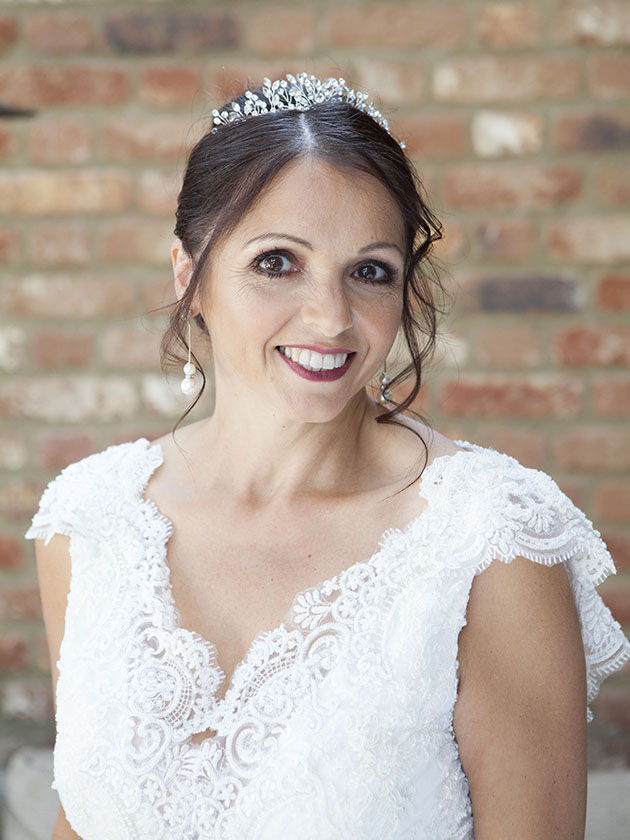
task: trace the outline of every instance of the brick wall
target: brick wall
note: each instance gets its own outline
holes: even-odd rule
[[[617,618],[630,630],[630,215],[630,4],[625,0],[593,2],[448,2],[247,2],[51,2],[0,0],[0,103],[34,112],[31,116],[0,118],[0,469],[0,761],[19,742],[50,742],[52,735],[50,682],[31,545],[20,539],[45,483],[65,464],[115,442],[164,433],[183,405],[158,368],[157,347],[165,319],[155,308],[170,299],[169,238],[185,151],[203,128],[204,116],[243,80],[305,70],[321,75],[340,75],[377,97],[418,165],[447,234],[438,252],[458,299],[424,392],[422,406],[438,430],[510,452],[527,465],[547,470],[596,524],[609,544],[621,574],[600,588]],[[590,763],[630,765],[630,669],[605,683],[590,733]]]

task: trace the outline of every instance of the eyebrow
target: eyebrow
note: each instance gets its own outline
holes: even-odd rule
[[[249,240],[246,245],[262,240],[272,238],[280,238],[292,241],[303,246],[312,251],[313,247],[311,243],[301,238],[287,234],[278,232],[269,232],[260,235]],[[382,241],[371,243],[359,249],[359,253],[363,253],[367,251],[382,248],[389,248],[394,249],[404,258],[403,252],[398,245],[392,242]]]

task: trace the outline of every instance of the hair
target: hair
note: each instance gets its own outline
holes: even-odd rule
[[[401,327],[410,358],[409,364],[392,377],[390,389],[412,377],[412,386],[403,400],[376,418],[377,422],[402,424],[396,417],[409,409],[420,390],[424,366],[435,351],[438,315],[447,312],[444,304],[448,297],[431,256],[434,242],[442,238],[442,225],[428,206],[423,185],[413,165],[397,141],[373,118],[345,101],[329,101],[315,104],[308,111],[290,110],[271,111],[209,130],[194,146],[189,156],[178,198],[174,233],[180,240],[193,266],[188,287],[180,300],[174,304],[169,325],[160,344],[162,366],[183,364],[189,352],[184,330],[191,303],[203,280],[214,249],[237,225],[287,164],[305,157],[316,158],[340,169],[367,173],[380,181],[394,198],[403,216],[406,246]],[[202,375],[202,387],[195,400],[174,426],[173,433],[201,396],[207,379],[198,358],[193,353],[195,364]],[[230,101],[243,107],[246,100],[244,93]],[[207,328],[200,314],[194,319],[205,334]],[[254,91],[260,99],[266,99],[261,87]],[[416,432],[422,441],[428,459],[428,450],[422,436]]]

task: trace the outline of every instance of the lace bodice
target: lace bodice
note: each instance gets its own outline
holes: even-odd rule
[[[461,440],[457,453],[436,458],[423,473],[420,491],[428,506],[404,530],[388,529],[374,554],[327,581],[298,593],[282,625],[258,635],[234,673],[224,699],[217,697],[224,678],[212,643],[183,627],[172,596],[166,550],[172,525],[143,494],[150,477],[163,461],[161,448],[143,439],[114,446],[69,466],[47,487],[26,537],[50,539],[55,532],[70,535],[72,575],[59,661],[54,782],[70,824],[83,840],[466,840],[474,836],[468,783],[460,763],[452,716],[457,695],[457,643],[474,577],[495,560],[508,563],[518,555],[546,565],[565,562],[578,610],[587,665],[589,703],[603,679],[630,658],[630,645],[594,587],[616,568],[599,534],[546,473],[524,467],[510,456]],[[209,730],[216,733],[199,741],[192,736]]]

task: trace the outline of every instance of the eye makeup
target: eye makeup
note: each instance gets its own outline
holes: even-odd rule
[[[376,259],[362,261],[353,271],[353,275],[362,270],[376,267],[381,271],[380,277],[355,277],[360,282],[373,285],[386,285],[394,283],[399,277],[399,270],[388,262]],[[265,260],[275,257],[293,261],[294,257],[292,253],[284,249],[276,249],[263,252],[255,257],[251,264],[251,269],[255,272],[271,278],[282,277],[296,270],[274,270],[262,267]]]

